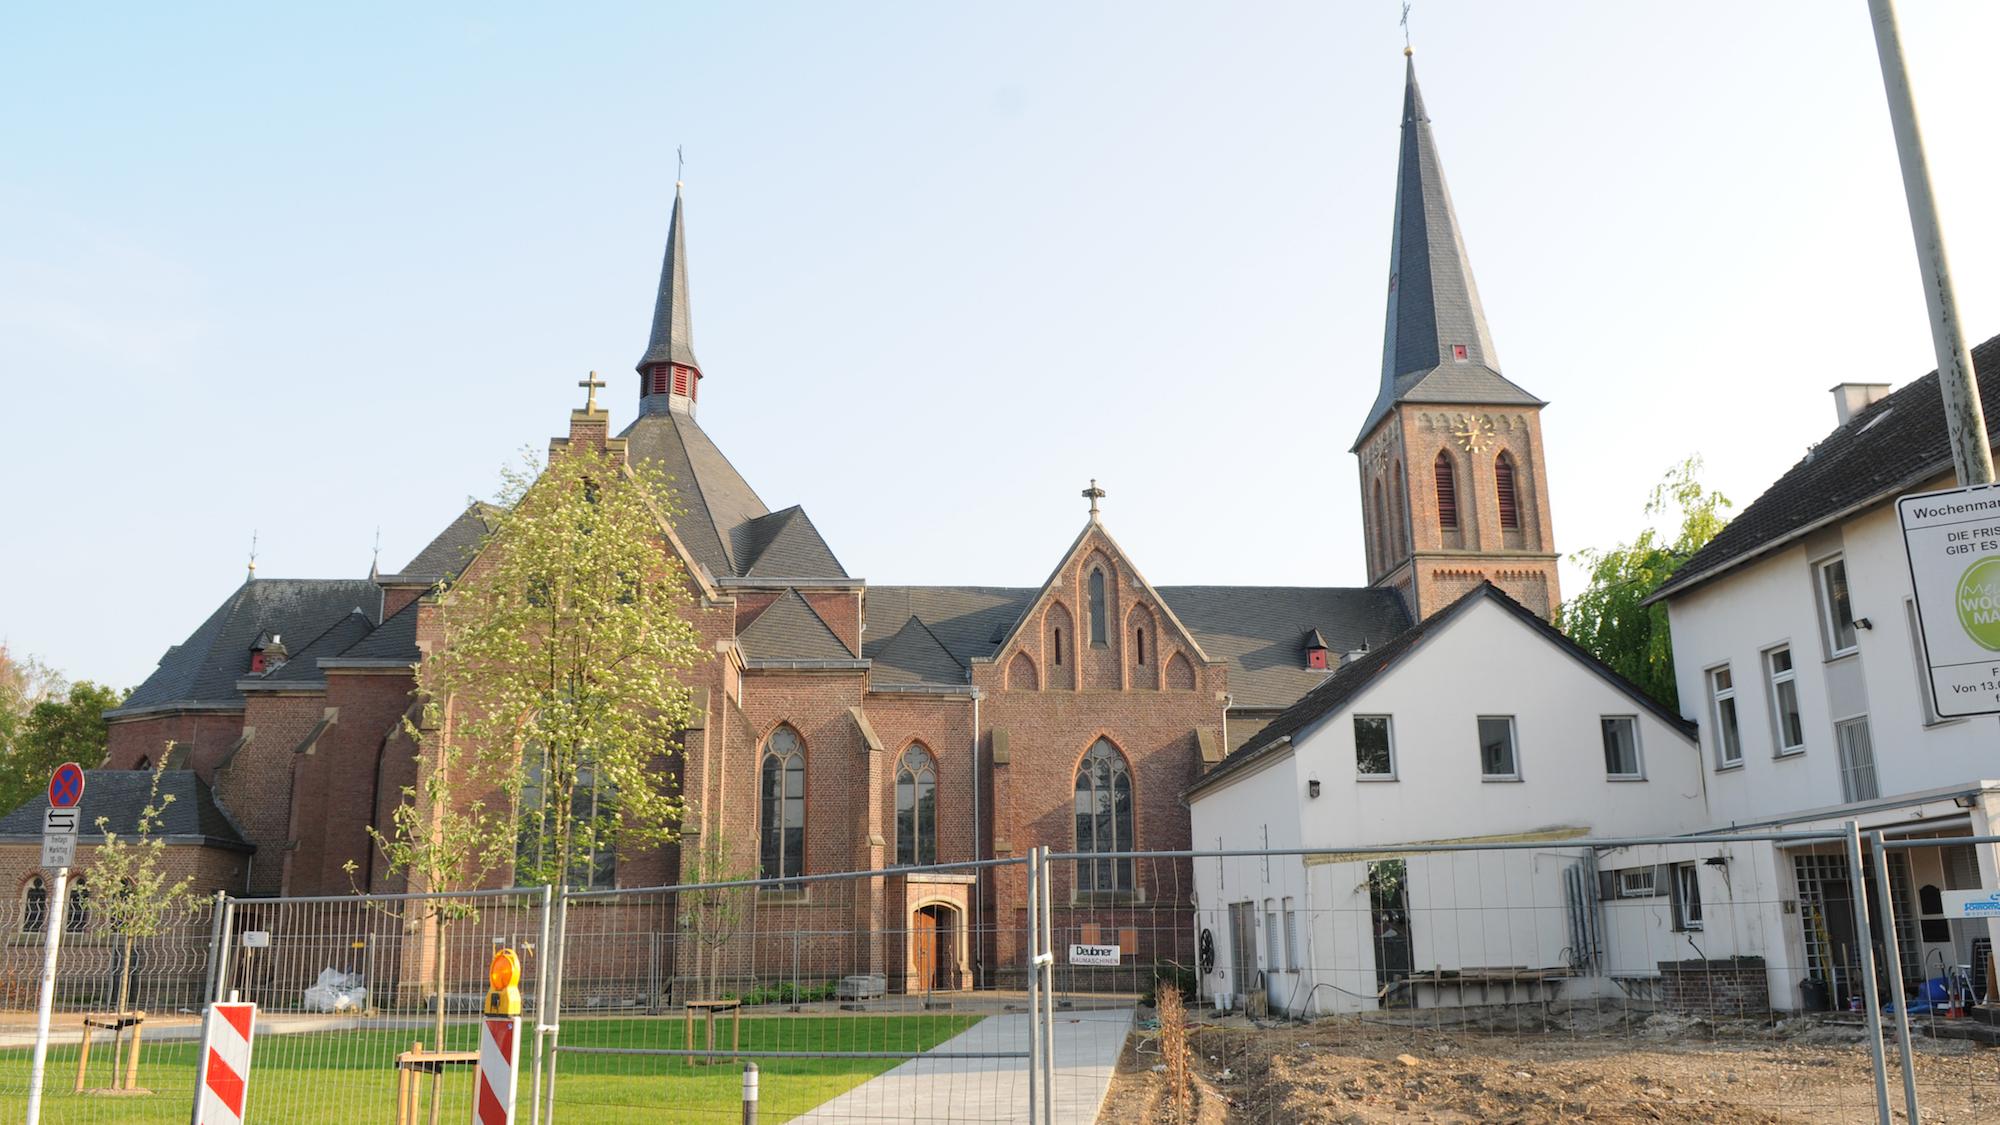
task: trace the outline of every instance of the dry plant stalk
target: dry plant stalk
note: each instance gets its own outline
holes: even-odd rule
[[[1193,1105],[1192,1065],[1186,1007],[1177,988],[1160,988],[1158,995],[1159,1040],[1167,1089],[1168,1119],[1178,1125],[1186,1125],[1194,1120]]]

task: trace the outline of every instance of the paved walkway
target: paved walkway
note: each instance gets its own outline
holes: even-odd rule
[[[1028,1122],[1028,1064],[1025,1058],[918,1058],[903,1063],[793,1120],[800,1122],[1022,1123]],[[1131,1010],[1059,1012],[1055,1015],[1055,1121],[1067,1125],[1090,1125],[1095,1121],[1132,1023]],[[990,1016],[934,1049],[958,1053],[1026,1051],[1030,1018],[1022,1013]]]

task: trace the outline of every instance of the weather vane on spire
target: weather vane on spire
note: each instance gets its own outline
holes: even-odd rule
[[[607,385],[603,380],[599,379],[597,374],[594,370],[589,372],[588,379],[578,382],[577,386],[587,388],[587,400],[585,408],[585,412],[596,412],[598,408],[595,399],[596,390]]]
[[[1404,34],[1406,43],[1406,55],[1412,54],[1412,50],[1410,37],[1409,18],[1412,5],[1407,0],[1401,4],[1401,17],[1399,22]]]
[[[254,580],[256,569],[257,545],[257,532],[254,528],[249,552],[248,567],[248,577]]]
[[[677,188],[681,186],[684,178],[683,174],[685,162],[684,155],[683,146],[677,144],[676,149],[677,166],[676,181]]]
[[[1099,501],[1107,495],[1106,491],[1099,487],[1094,477],[1090,482],[1089,487],[1082,491],[1081,495],[1090,501],[1090,516],[1094,521],[1099,515]]]

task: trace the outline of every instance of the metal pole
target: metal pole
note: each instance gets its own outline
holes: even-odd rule
[[[557,888],[554,893],[557,912],[555,925],[551,928],[551,939],[556,950],[550,984],[547,991],[548,1013],[537,1011],[538,1034],[547,1033],[549,1046],[547,1057],[547,1091],[545,1107],[541,1120],[553,1124],[557,1074],[562,993],[562,978],[567,949],[566,941],[568,901],[567,888]]]
[[[1055,958],[1052,934],[1052,897],[1053,879],[1049,864],[1050,848],[1044,846],[1039,849],[1041,872],[1039,884],[1042,895],[1040,971],[1043,975],[1041,994],[1043,1006],[1042,1032],[1045,1037],[1041,1060],[1043,1068],[1042,1089],[1045,1119],[1052,1123],[1057,1120],[1054,1110],[1054,976],[1053,969]]]
[[[543,1065],[545,1042],[540,1029],[544,1021],[549,984],[549,942],[552,887],[545,885],[541,888],[539,934],[536,949],[536,979],[533,1024],[535,1030],[532,1057],[533,1074],[531,1096],[531,1125],[540,1125],[542,1114]]]
[[[1861,982],[1876,1096],[1879,1125],[1893,1125],[1887,1087],[1885,1058],[1873,947],[1872,929],[1865,890],[1866,884],[1858,824],[1851,820],[1845,823],[1846,838],[1845,845],[1849,868],[1851,893],[1856,901],[1855,915],[1862,978]]]
[[[225,945],[223,938],[223,926],[227,896],[226,891],[218,890],[215,895],[215,904],[212,922],[208,963],[201,995],[203,1002],[213,997],[219,978],[221,961]]]
[[[1877,47],[1931,323],[1941,393],[1958,483],[1962,486],[1994,484],[1995,475],[1974,366],[1963,336],[1936,207],[1892,0],[1868,0]]]
[[[1883,906],[1883,920],[1885,955],[1889,976],[1891,1002],[1894,1006],[1895,1025],[1908,1123],[1920,1122],[1913,1066],[1913,1054],[1895,918],[1895,911],[1886,853],[1878,831],[1869,836],[1878,897]]]
[[[758,1125],[759,1075],[758,1064],[753,1061],[746,1061],[744,1065],[742,1095],[742,1125]]]
[[[233,935],[234,916],[236,904],[234,898],[226,898],[223,905],[223,923],[220,930],[220,960],[217,968],[215,986],[211,1001],[219,1002],[225,998],[230,980],[230,971],[233,961],[230,952]]]
[[[1027,972],[1027,995],[1030,1015],[1029,1034],[1028,1091],[1029,1125],[1049,1125],[1042,1117],[1039,1097],[1041,1050],[1041,1036],[1040,1025],[1042,1017],[1039,990],[1040,976],[1036,949],[1039,939],[1039,924],[1038,849],[1031,847],[1027,855],[1026,873],[1027,919],[1026,945],[1023,962]]]
[[[33,1049],[25,1125],[39,1125],[55,982],[61,937],[66,921],[66,903],[69,868],[57,868],[54,886],[44,917],[45,941],[43,968],[38,1000],[36,1034]]]

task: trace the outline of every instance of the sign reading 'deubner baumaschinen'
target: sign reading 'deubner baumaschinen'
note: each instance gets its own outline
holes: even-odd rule
[[[1912,578],[1928,674],[1938,715],[1952,717],[2000,713],[2000,486],[1985,486],[1901,497],[1897,504]]]

